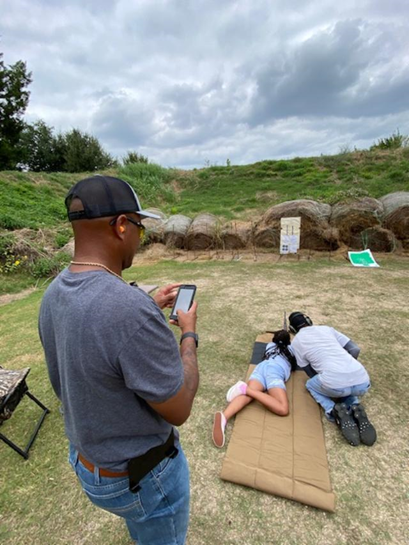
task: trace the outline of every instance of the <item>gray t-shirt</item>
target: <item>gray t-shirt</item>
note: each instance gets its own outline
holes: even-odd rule
[[[175,395],[183,384],[183,367],[177,342],[162,312],[151,297],[138,288],[132,287],[105,271],[93,271],[73,273],[66,269],[50,284],[43,298],[40,311],[39,329],[52,386],[63,405],[66,434],[73,445],[85,458],[100,467],[116,470],[125,470],[129,459],[140,455],[165,441],[173,427],[150,407],[146,401],[158,403],[166,401]]]

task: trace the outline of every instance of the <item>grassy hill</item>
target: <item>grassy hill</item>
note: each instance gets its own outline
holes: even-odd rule
[[[265,161],[251,165],[224,167],[215,166],[194,172],[194,176],[179,195],[178,210],[189,215],[206,210],[230,219],[246,217],[255,212],[263,212],[270,206],[289,200],[307,198],[331,204],[365,196],[379,197],[390,192],[409,190],[409,148],[392,152],[360,152],[311,158],[296,158],[291,160]]]
[[[409,147],[393,151],[364,151],[337,155],[274,161],[270,160],[242,166],[216,166],[190,171],[163,168],[157,165],[135,164],[105,173],[122,177],[131,183],[139,194],[144,207],[158,207],[169,213],[182,213],[192,217],[203,210],[230,219],[242,219],[264,211],[270,206],[288,200],[308,198],[332,204],[365,196],[379,197],[390,192],[409,190]],[[71,185],[88,174],[0,172],[0,229],[9,229],[56,227],[65,223],[64,196]]]
[[[140,197],[144,207],[158,207],[168,214],[181,213],[192,217],[201,212],[209,212],[226,219],[249,219],[259,216],[270,206],[289,200],[307,198],[331,204],[367,196],[378,197],[394,191],[409,191],[409,147],[391,151],[364,151],[311,158],[297,158],[290,160],[269,160],[242,166],[215,166],[187,171],[164,168],[158,165],[138,163],[104,172],[106,174],[121,177],[131,183]],[[10,171],[0,173],[0,294],[18,291],[33,284],[33,278],[46,278],[56,274],[67,261],[67,254],[55,253],[70,239],[72,232],[65,213],[64,198],[69,188],[77,181],[91,173],[25,173]]]

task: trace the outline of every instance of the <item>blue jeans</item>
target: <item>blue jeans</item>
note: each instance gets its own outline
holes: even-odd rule
[[[349,407],[360,402],[359,401],[358,396],[362,396],[369,390],[370,386],[369,382],[343,388],[333,389],[322,385],[319,373],[306,382],[306,387],[309,392],[314,398],[323,408],[327,417],[331,420],[330,414],[335,404],[332,398],[337,399],[337,402],[343,402]]]
[[[185,543],[189,519],[189,509],[190,493],[188,464],[180,445],[178,455],[174,458],[166,458],[140,481],[141,490],[135,494],[129,491],[129,482],[127,477],[112,478],[100,477],[98,467],[93,473],[86,469],[78,459],[78,453],[71,445],[69,460],[77,476],[84,491],[90,500],[97,506],[114,514],[124,518],[131,536],[139,545],[181,545]]]

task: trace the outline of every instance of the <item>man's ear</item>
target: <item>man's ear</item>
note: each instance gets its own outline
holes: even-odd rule
[[[120,215],[117,219],[113,227],[114,227],[116,233],[118,237],[122,239],[124,234],[125,233],[127,228],[125,224],[126,224],[127,220],[125,215]]]

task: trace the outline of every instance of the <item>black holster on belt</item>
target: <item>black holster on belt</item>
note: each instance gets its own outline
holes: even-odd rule
[[[128,461],[129,484],[129,488],[132,493],[137,493],[141,488],[139,484],[140,480],[145,476],[165,458],[168,457],[173,458],[177,456],[178,450],[174,443],[174,432],[173,427],[167,440],[164,444],[154,447],[142,455]]]

